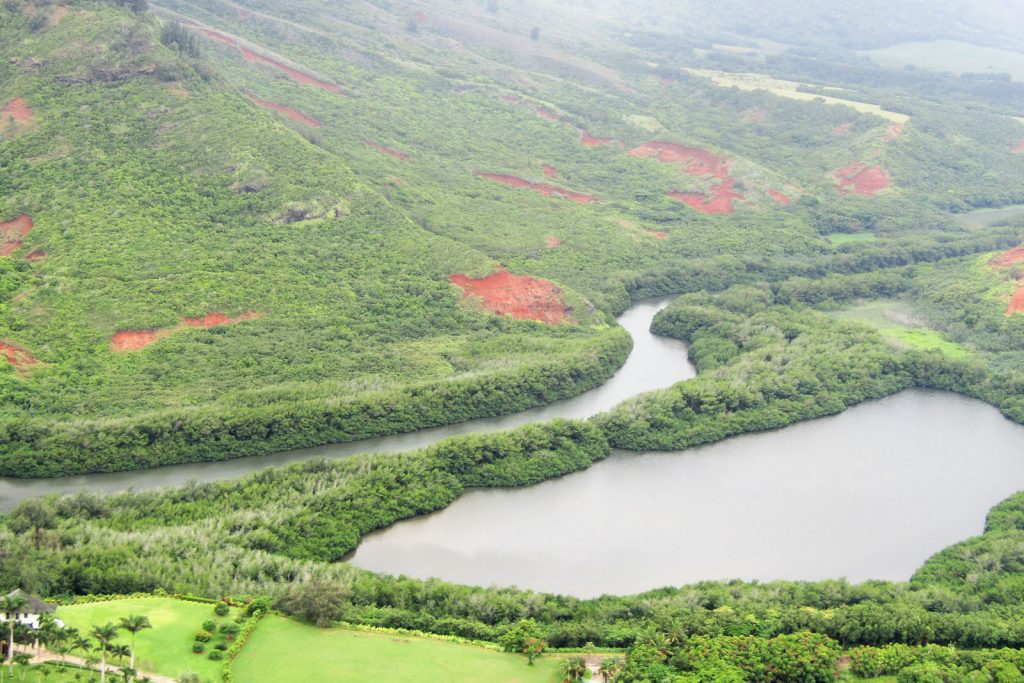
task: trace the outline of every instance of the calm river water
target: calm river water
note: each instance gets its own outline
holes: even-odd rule
[[[779,431],[745,435],[712,445],[675,453],[618,454],[586,471],[524,489],[471,491],[445,510],[401,523],[365,538],[351,561],[367,569],[422,578],[435,577],[472,585],[509,585],[586,597],[607,593],[624,594],[707,579],[821,579],[830,578],[906,580],[927,557],[946,546],[981,532],[987,511],[1006,496],[1024,488],[1024,427],[1008,421],[986,403],[947,393],[913,390],[882,400],[859,405],[838,416],[802,423]]]
[[[556,418],[585,418],[608,410],[624,400],[641,393],[669,386],[697,374],[687,358],[685,343],[652,335],[648,328],[656,312],[668,305],[672,297],[638,303],[625,312],[617,321],[633,336],[634,347],[624,366],[604,385],[577,397],[508,416],[475,420],[459,424],[368,440],[223,461],[163,467],[146,470],[45,479],[24,479],[0,478],[0,512],[8,511],[26,498],[83,491],[114,492],[130,489],[141,490],[184,485],[190,481],[206,482],[240,477],[269,467],[318,458],[337,458],[365,452],[400,452],[424,447],[454,435],[496,431]]]

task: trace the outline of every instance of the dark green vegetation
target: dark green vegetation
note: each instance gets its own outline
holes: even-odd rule
[[[556,422],[499,434],[451,440],[421,452],[274,468],[240,480],[160,492],[28,501],[0,523],[0,590],[18,585],[48,597],[164,590],[209,596],[256,595],[314,623],[351,622],[500,641],[531,618],[538,638],[555,647],[630,647],[617,681],[828,681],[840,648],[851,648],[855,675],[898,675],[901,681],[1019,681],[1024,635],[1024,501],[1017,495],[993,509],[985,534],[934,555],[909,582],[713,583],[590,600],[373,575],[339,562],[369,531],[448,505],[468,487],[527,485],[587,467],[615,447],[679,448],[837,412],[857,402],[920,385],[981,397],[1024,423],[1024,316],[1004,314],[1020,267],[990,268],[991,255],[1021,243],[1024,221],[969,227],[949,213],[1024,201],[1024,156],[1010,152],[1023,138],[1024,89],[1016,82],[881,68],[842,51],[913,38],[959,12],[965,23],[945,37],[956,39],[984,16],[952,1],[935,4],[932,23],[896,22],[866,43],[791,25],[775,3],[691,7],[708,34],[651,30],[652,3],[625,29],[561,5],[350,3],[166,0],[146,12],[143,3],[8,0],[0,8],[0,107],[20,97],[33,112],[28,122],[0,122],[0,221],[30,213],[36,224],[9,257],[0,257],[0,338],[41,361],[19,368],[0,360],[0,474],[48,476],[218,459],[359,438],[521,410],[596,387],[623,362],[630,342],[610,318],[644,296],[685,293],[655,320],[656,332],[688,341],[701,376],[587,422]],[[497,264],[560,286],[571,319],[556,326],[492,315],[463,298],[448,276],[490,274]],[[842,96],[911,117],[903,128],[852,108],[716,86],[685,68],[760,74],[803,83],[801,91]],[[884,167],[893,184],[873,196],[839,193],[832,172],[858,162]],[[652,139],[708,150],[712,173],[627,153]],[[669,191],[709,193],[723,178],[735,180],[735,214],[704,214],[666,196]],[[594,196],[587,204],[492,182],[478,172],[513,175]],[[141,331],[146,348],[119,351],[111,341],[119,331]],[[788,51],[759,42],[786,33],[805,47]],[[187,321],[214,314],[245,320],[207,328]],[[1008,23],[989,37],[1013,48],[1020,34]],[[863,313],[890,300],[903,319]],[[797,26],[816,3],[800,3],[791,19]],[[729,41],[754,49],[738,53],[714,45]],[[584,130],[610,143],[584,146]]]
[[[783,63],[768,65],[774,75],[840,81],[850,98],[879,102],[878,88],[903,88],[898,110],[912,115],[902,134],[886,142],[890,122],[849,108],[716,87],[678,67],[723,67],[713,57],[673,51],[655,70],[626,45],[620,29],[563,20],[573,10],[430,7],[324,6],[318,3],[254,4],[247,13],[219,0],[170,0],[146,12],[96,0],[55,5],[11,0],[3,8],[0,100],[24,97],[35,120],[5,133],[0,155],[0,203],[5,217],[28,213],[36,224],[12,259],[0,259],[0,339],[31,352],[41,363],[22,370],[0,365],[0,474],[46,476],[225,458],[364,437],[514,411],[578,393],[601,383],[625,357],[625,337],[604,324],[631,301],[645,296],[921,262],[1011,246],[1022,236],[1017,228],[968,231],[942,211],[1019,201],[1024,158],[1008,153],[1022,132],[1000,103],[940,82],[955,97],[937,102],[914,95],[926,76],[906,73],[895,87],[887,70],[864,66],[865,73],[807,74]],[[451,273],[487,274],[496,260],[513,272],[551,279],[562,288],[574,322],[556,327],[494,317],[462,303]],[[671,190],[708,192],[715,179],[625,152],[651,139],[671,140],[723,156],[742,196],[732,216],[704,215],[664,195]],[[259,316],[234,325],[179,330],[138,351],[115,352],[110,339],[120,330],[164,330],[211,313]],[[863,159],[890,170],[894,187],[874,197],[838,194],[831,171]],[[589,205],[502,186],[475,174],[483,170],[543,181],[542,163],[556,169],[552,184],[596,196]],[[837,244],[822,235],[867,232],[877,240]],[[580,144],[583,130],[614,141],[598,148]],[[293,118],[259,109],[252,99],[290,108]]]

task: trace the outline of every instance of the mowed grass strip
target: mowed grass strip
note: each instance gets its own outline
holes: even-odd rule
[[[236,683],[304,683],[310,681],[322,683],[446,683],[553,683],[558,680],[559,661],[545,656],[529,667],[524,656],[498,652],[478,647],[422,638],[339,628],[321,629],[278,616],[268,616],[262,620],[232,665]]]
[[[213,620],[220,624],[233,620],[240,613],[234,609],[225,618],[214,615],[214,605],[167,598],[154,597],[118,600],[60,607],[55,615],[69,626],[74,627],[87,637],[93,626],[119,622],[120,618],[135,614],[148,617],[153,627],[139,632],[136,637],[137,670],[176,678],[186,671],[196,672],[202,680],[220,681],[223,662],[211,660],[207,657],[213,643],[207,645],[207,653],[193,654],[192,647],[195,636],[206,620]],[[130,644],[131,638],[129,633],[122,631],[117,643]]]

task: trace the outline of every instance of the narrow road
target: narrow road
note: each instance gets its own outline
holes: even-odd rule
[[[33,657],[30,664],[34,665],[46,662],[62,662],[62,657],[45,649],[37,651],[32,651]],[[142,671],[137,671],[137,681],[147,677],[154,683],[176,683],[176,680],[172,678]],[[68,663],[87,668],[94,668],[87,665],[85,658],[71,655],[63,656],[63,661]],[[107,668],[108,674],[119,675],[118,671],[118,667],[108,663]],[[99,670],[98,664],[94,670]]]

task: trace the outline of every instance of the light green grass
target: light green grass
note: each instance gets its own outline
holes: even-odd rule
[[[863,232],[859,233],[829,233],[824,236],[836,245],[848,243],[855,243],[876,241],[877,238],[875,234],[870,232]]]
[[[227,617],[215,617],[213,605],[166,598],[139,598],[60,607],[55,615],[69,626],[74,627],[87,635],[93,626],[110,622],[117,623],[120,618],[135,614],[147,616],[154,627],[138,633],[136,640],[137,657],[136,668],[141,671],[176,677],[186,670],[196,672],[203,680],[221,681],[222,662],[210,660],[206,653],[194,654],[191,650],[195,634],[206,620],[212,619],[220,623],[231,620],[238,614],[236,609]],[[130,644],[130,635],[124,631],[117,642]],[[206,649],[212,649],[212,641]]]
[[[910,117],[904,114],[886,110],[874,104],[845,99],[837,96],[827,96],[798,90],[802,86],[810,85],[797,82],[775,79],[765,75],[753,73],[735,73],[693,68],[684,69],[693,75],[709,78],[715,85],[726,88],[735,87],[741,90],[752,91],[763,90],[778,96],[801,101],[821,100],[828,104],[847,106],[859,112],[875,115],[901,125],[909,121]],[[843,90],[835,89],[838,95]]]
[[[542,657],[531,668],[523,656],[497,652],[474,646],[451,643],[430,639],[344,629],[320,629],[278,616],[267,616],[259,625],[234,663],[232,669],[237,683],[304,683],[309,680],[321,683],[551,683],[557,680],[559,661],[550,657]]]
[[[899,347],[926,350],[936,350],[953,359],[967,359],[971,354],[970,350],[963,346],[944,337],[937,331],[927,328],[924,323],[915,313],[911,305],[906,302],[890,299],[884,299],[865,302],[831,313],[836,317],[868,324],[878,329],[885,339]]]
[[[865,52],[871,59],[884,66],[894,66],[899,67],[909,64],[928,69],[952,72],[958,74],[967,72],[974,73],[1009,73],[1014,80],[1024,80],[1024,54],[949,40],[937,40],[925,42],[907,42],[884,48]]]

